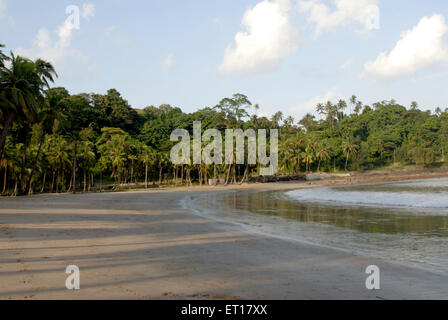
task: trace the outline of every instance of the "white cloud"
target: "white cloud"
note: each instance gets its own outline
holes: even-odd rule
[[[108,27],[107,27],[104,32],[105,32],[106,35],[110,35],[116,31],[118,30],[118,26],[116,25],[112,25]]]
[[[11,26],[14,27],[15,25],[15,20],[11,17],[7,16],[6,12],[7,10],[7,4],[6,0],[0,0],[0,22],[4,21],[5,22]]]
[[[169,72],[174,67],[176,62],[173,54],[169,54],[164,61],[162,65],[163,69],[165,72]]]
[[[235,37],[235,46],[230,45],[226,48],[223,61],[218,70],[223,73],[230,73],[237,72],[248,75],[259,72],[271,70],[276,68],[282,58],[290,54],[298,47],[299,39],[298,35],[291,23],[289,15],[290,7],[290,0],[264,0],[245,12],[242,22],[242,24],[246,31],[237,33]]]
[[[344,26],[352,24],[355,24],[362,27],[361,31],[371,30],[379,28],[379,11],[378,0],[332,0],[335,7],[335,11],[331,11],[330,7],[326,5],[319,0],[299,0],[299,12],[308,14],[308,22],[315,25],[315,32],[317,36],[323,32],[340,26]]]
[[[317,96],[309,99],[303,102],[296,104],[289,108],[288,112],[292,115],[298,120],[301,120],[307,113],[316,114],[316,108],[317,104],[321,103],[325,103],[329,101],[336,103],[339,99],[344,99],[341,94],[337,93],[334,89],[327,91],[323,96]]]
[[[4,0],[0,0],[0,19],[4,17],[5,15],[6,10],[7,6],[5,1]]]
[[[80,52],[70,47],[71,36],[71,32],[68,32],[62,25],[58,33],[58,40],[54,41],[51,38],[50,33],[46,28],[41,28],[38,32],[35,39],[33,41],[33,49],[16,48],[15,52],[20,55],[33,59],[42,58],[54,64],[57,69],[60,69],[63,62],[67,57],[81,56]]]
[[[57,39],[53,40],[51,35],[48,29],[44,28],[39,29],[37,34],[33,42],[33,48],[31,49],[18,48],[14,51],[19,55],[22,55],[33,59],[42,58],[54,64],[57,70],[62,69],[62,65],[65,59],[72,57],[85,58],[78,50],[71,48],[71,43],[73,36],[73,32],[75,28],[71,21],[67,19],[56,29]],[[88,17],[94,17],[94,6],[86,3],[83,7],[83,11],[82,16],[87,18]]]
[[[390,53],[382,52],[375,61],[366,62],[362,77],[370,77],[379,80],[391,80],[399,77],[413,75],[419,72],[427,70],[440,65],[446,65],[448,62],[448,44],[445,38],[448,32],[448,27],[443,16],[436,14],[431,17],[423,17],[418,24],[413,29],[402,33],[401,38],[397,43]]]
[[[349,59],[342,64],[339,68],[342,70],[348,69],[349,67],[353,65],[354,61],[354,59],[355,58],[351,57]]]
[[[95,8],[93,4],[91,3],[86,3],[88,4],[83,4],[83,9],[81,14],[83,18],[88,19],[95,16]]]

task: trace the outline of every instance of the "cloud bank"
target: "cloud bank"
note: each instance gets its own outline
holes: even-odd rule
[[[169,54],[165,59],[163,62],[162,67],[164,71],[165,72],[169,72],[174,67],[176,62],[173,54]]]
[[[310,0],[306,1],[299,1],[299,10],[301,13],[308,14],[308,23],[315,25],[315,32],[316,36],[320,35],[323,32],[342,26],[353,24],[360,26],[362,31],[370,30],[379,28],[379,11],[378,0],[333,0],[335,8],[332,12],[330,7],[318,0]]]
[[[273,70],[278,66],[282,58],[289,55],[298,47],[299,41],[298,34],[291,23],[289,13],[291,8],[289,0],[264,0],[245,12],[242,23],[245,30],[237,33],[234,40],[234,45],[229,45],[225,51],[223,61],[218,70],[222,73],[238,73],[249,75],[261,72]]]
[[[448,44],[446,41],[446,36],[448,32],[448,27],[443,16],[438,14],[428,17],[423,17],[417,25],[412,29],[402,33],[401,38],[390,52],[381,52],[375,61],[367,62],[364,67],[363,78],[369,77],[381,81],[394,79],[405,76],[409,76],[442,65],[448,65]]]
[[[33,41],[33,49],[16,48],[16,53],[19,55],[25,56],[33,59],[42,58],[54,64],[57,69],[62,69],[62,65],[65,60],[70,57],[83,57],[80,51],[72,48],[71,43],[75,28],[71,21],[67,19],[56,29],[57,39],[53,40],[50,32],[48,29],[44,28],[39,29],[35,38]],[[86,18],[93,17],[95,10],[93,4],[84,4],[81,16]]]

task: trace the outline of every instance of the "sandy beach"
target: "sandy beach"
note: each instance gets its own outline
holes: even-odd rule
[[[203,195],[212,192],[225,192],[236,189],[277,190],[329,185],[336,185],[446,176],[440,172],[423,174],[390,175],[374,174],[312,182],[257,184],[227,187],[197,187],[111,193],[62,194],[0,199],[0,299],[444,299],[448,298],[448,279],[446,275],[377,259],[368,258],[337,250],[252,233],[238,226],[198,216],[181,206],[180,200],[187,196]],[[365,286],[366,277],[365,270],[372,263],[381,268],[381,291],[368,291]],[[80,268],[81,289],[72,291],[65,289],[66,271],[68,265],[76,265]]]

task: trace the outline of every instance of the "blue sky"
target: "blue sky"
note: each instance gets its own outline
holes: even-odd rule
[[[168,103],[190,112],[206,106],[214,106],[221,98],[242,92],[261,107],[260,113],[269,115],[278,110],[299,120],[305,113],[312,111],[317,102],[348,97],[355,93],[364,103],[394,99],[407,106],[415,99],[423,109],[448,108],[448,92],[445,88],[448,79],[448,2],[444,0],[410,1],[400,0],[314,0],[307,1],[279,0],[160,0],[155,1],[119,0],[39,0],[0,0],[0,43],[7,44],[7,49],[32,57],[42,57],[54,62],[60,76],[56,84],[65,87],[72,93],[88,92],[104,93],[110,88],[116,88],[135,108]],[[80,29],[63,28],[67,18],[66,9],[71,4],[80,8]]]

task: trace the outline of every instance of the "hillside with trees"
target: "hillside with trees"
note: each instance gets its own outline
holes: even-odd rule
[[[227,183],[241,183],[246,176],[252,178],[258,175],[260,165],[172,165],[169,159],[169,152],[174,143],[170,141],[170,133],[176,129],[185,129],[192,133],[193,121],[202,121],[202,129],[280,129],[279,154],[279,174],[297,174],[303,172],[332,172],[359,171],[394,165],[428,165],[445,162],[448,145],[448,110],[421,111],[415,102],[408,108],[391,101],[382,101],[369,106],[362,103],[354,96],[348,101],[328,102],[317,105],[315,114],[309,114],[298,120],[278,112],[270,118],[256,116],[259,105],[253,105],[245,95],[237,94],[221,100],[215,106],[202,108],[193,113],[185,113],[180,108],[169,105],[149,106],[140,110],[133,109],[115,88],[104,94],[90,93],[72,94],[64,88],[50,87],[57,76],[52,64],[40,59],[33,61],[13,54],[7,55],[0,50],[0,129],[2,133],[0,143],[0,190],[2,195],[23,195],[46,192],[86,192],[92,190],[118,189],[130,186],[150,187],[165,184],[204,184],[210,179],[222,179]]]

